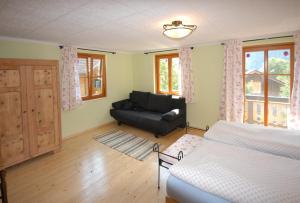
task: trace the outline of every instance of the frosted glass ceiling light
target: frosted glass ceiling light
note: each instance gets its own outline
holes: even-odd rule
[[[167,24],[163,25],[163,30],[164,28],[163,34],[168,37],[174,39],[180,39],[186,37],[192,33],[197,27],[196,25],[184,25],[183,26],[182,21],[172,21],[172,24]]]

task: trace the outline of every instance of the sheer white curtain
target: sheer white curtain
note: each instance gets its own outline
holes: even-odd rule
[[[224,70],[223,85],[221,102],[220,109],[220,118],[223,120],[238,122],[243,122],[243,110],[244,106],[243,83],[242,60],[242,42],[239,40],[229,40],[225,42],[224,49]]]
[[[192,58],[191,60],[192,51],[190,47],[184,47],[179,49],[179,64],[181,72],[181,86],[180,88],[181,94],[185,99],[186,103],[190,103],[193,101],[194,93],[194,85],[192,75],[192,67],[191,69]]]
[[[290,116],[288,124],[288,128],[292,129],[296,129],[300,130],[300,31],[299,31],[294,34],[295,48],[295,60],[294,73],[293,90],[292,88],[291,103]]]
[[[74,109],[79,106],[82,102],[80,90],[80,86],[79,75],[77,68],[77,49],[73,47],[69,47],[65,46],[64,47],[62,51],[61,73],[61,80],[62,110],[67,111]]]

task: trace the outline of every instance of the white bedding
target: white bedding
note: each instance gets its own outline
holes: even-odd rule
[[[195,186],[205,191],[223,198],[232,202],[249,202],[253,203],[266,202],[278,203],[285,202],[300,202],[300,161],[286,158],[256,151],[212,141],[203,138],[199,146],[181,161],[170,168],[170,173],[174,176]]]
[[[218,121],[210,130],[204,134],[205,138],[216,141],[247,148],[253,149],[264,152],[287,157],[300,160],[300,131],[283,129],[266,127],[250,124],[241,124],[230,122],[222,121]]]
[[[168,156],[163,155],[166,154],[170,155],[174,157],[178,157],[178,154],[181,150],[183,154],[183,158],[189,154],[189,153],[195,149],[202,140],[200,136],[188,134],[186,134],[181,137],[174,143],[165,150],[162,152],[165,154],[161,154],[160,157],[163,160],[168,162],[172,164],[176,163],[179,161],[176,159],[171,158]]]

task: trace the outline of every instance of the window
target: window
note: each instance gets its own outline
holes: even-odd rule
[[[287,44],[271,45],[248,47],[243,48],[244,83],[245,102],[244,115],[244,122],[262,124],[266,126],[287,127],[287,118],[290,111],[290,96],[292,87],[293,77],[294,53],[294,47],[292,43]]]
[[[105,59],[105,55],[87,54],[80,53],[79,55],[78,53],[78,67],[80,79],[81,96],[83,100],[87,100],[94,99],[107,96],[106,95],[106,80]]]
[[[156,92],[159,94],[168,94],[179,95],[181,83],[181,76],[179,66],[179,55],[177,54],[167,54],[165,55],[158,55],[155,57],[156,75]]]

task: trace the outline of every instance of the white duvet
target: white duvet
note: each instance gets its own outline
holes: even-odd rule
[[[212,140],[242,147],[253,149],[264,152],[287,157],[300,160],[300,131],[266,127],[250,124],[241,124],[230,122],[222,121],[218,121],[209,131],[205,133],[204,137],[210,140]]]
[[[174,176],[187,182],[205,191],[223,198],[232,202],[266,203],[267,202],[277,203],[288,202],[300,202],[300,161],[248,149],[212,141],[203,138],[199,146],[181,161],[170,168],[170,173]]]

